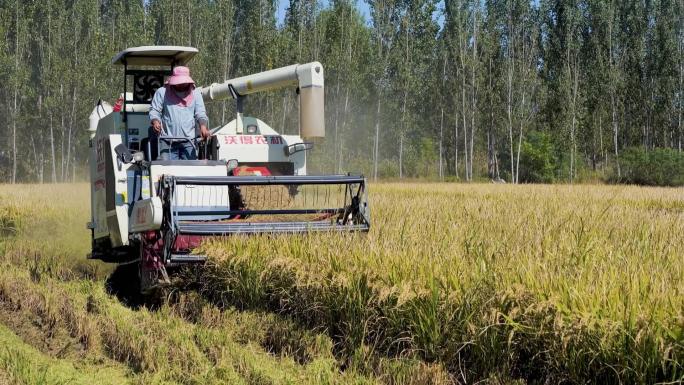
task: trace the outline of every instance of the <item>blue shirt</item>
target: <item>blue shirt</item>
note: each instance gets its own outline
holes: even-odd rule
[[[159,87],[152,100],[149,115],[150,120],[158,119],[162,124],[162,128],[161,137],[175,137],[192,139],[196,137],[196,122],[207,124],[208,120],[205,107],[201,93],[198,88],[193,90],[193,101],[186,107],[179,105],[169,104],[165,97],[167,91],[166,87]]]

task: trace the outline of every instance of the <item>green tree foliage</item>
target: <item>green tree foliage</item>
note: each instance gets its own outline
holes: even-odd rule
[[[661,148],[681,152],[684,130],[682,121],[684,70],[684,6],[681,0],[625,1],[607,0],[418,0],[368,1],[370,12],[368,21],[359,13],[355,0],[288,0],[285,19],[277,21],[275,0],[135,0],[44,0],[0,0],[0,181],[67,181],[85,177],[87,153],[87,118],[95,102],[100,98],[113,102],[121,91],[121,70],[110,65],[111,58],[125,47],[160,44],[191,45],[201,50],[191,65],[194,78],[202,85],[298,62],[319,61],[326,67],[326,138],[310,156],[310,170],[317,172],[362,172],[369,176],[485,178],[504,178],[510,182],[551,181],[573,182],[581,178],[590,167],[593,175],[617,175],[610,180],[637,181],[620,175],[631,170],[630,156],[622,156],[625,149],[637,147],[648,153]],[[298,114],[293,89],[248,97],[245,110],[285,133],[296,133]],[[212,127],[228,122],[234,116],[234,104],[227,101],[209,106]],[[553,177],[548,177],[547,161],[552,163]]]
[[[667,148],[660,148],[649,150],[642,147],[634,147],[626,149],[622,154],[620,160],[622,172],[620,177],[614,172],[610,177],[613,182],[657,186],[684,186],[684,154],[676,150]]]
[[[519,181],[523,183],[553,183],[555,178],[554,171],[555,162],[554,155],[554,149],[549,135],[545,133],[533,131],[528,133],[522,144],[520,155],[520,166],[521,172]]]

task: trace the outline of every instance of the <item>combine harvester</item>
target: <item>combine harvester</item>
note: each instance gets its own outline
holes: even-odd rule
[[[201,88],[205,102],[230,98],[236,101],[236,118],[225,125],[212,129],[210,139],[190,141],[198,151],[199,160],[159,160],[158,141],[188,141],[180,138],[156,138],[151,132],[148,114],[152,97],[176,65],[185,65],[199,50],[190,47],[152,46],[131,48],[117,54],[111,63],[123,66],[124,73],[122,106],[115,112],[107,103],[99,102],[90,117],[91,222],[87,224],[92,233],[92,258],[114,263],[138,263],[140,291],[145,293],[169,280],[169,273],[175,268],[189,264],[204,263],[206,256],[192,253],[206,237],[225,236],[236,234],[289,233],[343,231],[369,231],[369,218],[364,177],[347,175],[307,175],[306,152],[314,146],[308,139],[324,136],[324,88],[323,68],[320,63],[298,64],[238,78]],[[259,119],[243,115],[243,102],[248,95],[284,87],[295,87],[299,98],[299,135],[282,135]]]

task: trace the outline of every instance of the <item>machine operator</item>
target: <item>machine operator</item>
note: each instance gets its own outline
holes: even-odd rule
[[[192,141],[196,138],[196,127],[199,123],[200,134],[202,138],[208,138],[210,133],[207,127],[208,119],[201,92],[195,87],[195,83],[191,77],[189,69],[183,66],[176,66],[164,87],[158,88],[152,100],[149,114],[152,129],[159,139],[160,158],[166,160],[192,160],[197,159],[196,149]],[[176,139],[163,139],[165,138],[178,138]]]

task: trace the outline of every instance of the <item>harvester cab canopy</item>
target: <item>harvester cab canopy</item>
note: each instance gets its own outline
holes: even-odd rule
[[[141,46],[129,48],[118,53],[112,60],[112,64],[120,65],[145,66],[174,66],[187,64],[198,52],[197,48],[178,46]]]
[[[197,48],[178,46],[142,46],[129,48],[118,53],[112,60],[112,64],[124,66],[123,96],[120,100],[123,122],[126,126],[125,135],[125,142],[128,148],[134,151],[145,150],[145,146],[149,142],[148,138],[149,120],[148,115],[151,101],[158,88],[164,85],[166,77],[170,76],[173,67],[187,64],[198,52]]]

